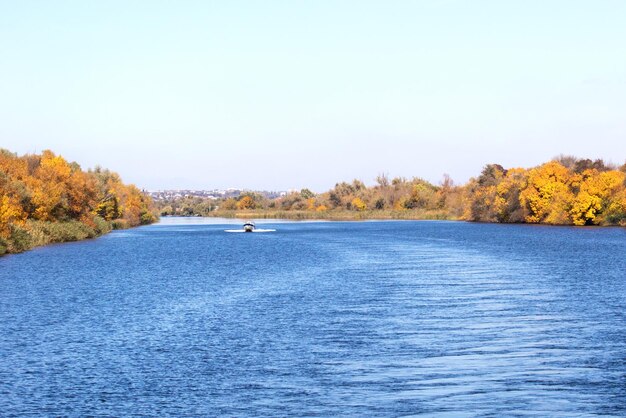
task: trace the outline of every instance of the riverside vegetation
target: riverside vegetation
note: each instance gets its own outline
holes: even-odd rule
[[[516,168],[506,169],[497,163],[485,166],[480,175],[463,185],[456,185],[447,174],[437,186],[421,178],[389,178],[385,175],[377,176],[375,185],[369,187],[359,180],[339,183],[326,193],[316,194],[307,189],[274,199],[268,199],[254,192],[244,193],[238,197],[217,201],[195,198],[184,198],[161,202],[156,207],[150,198],[133,185],[125,185],[116,173],[99,168],[83,171],[77,163],[71,163],[49,151],[36,155],[18,156],[6,150],[0,150],[0,254],[20,252],[39,245],[92,238],[110,231],[151,223],[157,219],[157,214],[174,215],[267,218],[352,220],[357,219],[443,219],[509,223],[537,223],[559,225],[613,225],[626,226],[626,164],[618,168],[602,161],[563,156],[531,169]]]
[[[32,154],[22,156],[0,149],[0,254],[21,252],[34,247],[51,243],[81,240],[95,237],[115,229],[121,229],[151,223],[157,219],[151,199],[134,186],[124,184],[118,174],[101,168],[85,171],[75,162],[70,162],[48,150],[39,155]]]
[[[615,225],[626,226],[626,164],[620,167],[610,165],[601,160],[580,159],[569,156],[560,156],[551,161],[531,169],[517,168],[506,169],[498,164],[487,164],[480,174],[464,185],[455,185],[451,178],[445,174],[441,184],[435,185],[421,178],[406,179],[400,178],[389,179],[386,175],[377,176],[375,185],[368,187],[360,180],[339,183],[331,190],[318,195],[306,189],[275,199],[267,199],[253,192],[244,193],[239,197],[216,201],[197,198],[182,198],[158,203],[162,215],[212,216],[229,217],[348,220],[357,219],[442,219],[508,223],[536,223],[558,225]]]

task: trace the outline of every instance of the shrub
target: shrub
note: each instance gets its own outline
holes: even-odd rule
[[[96,231],[99,235],[107,233],[111,231],[112,227],[111,223],[99,216],[94,216],[93,220],[95,225],[95,229]]]
[[[46,225],[51,242],[62,242],[75,241],[96,236],[95,231],[86,225],[76,221],[71,221],[67,222],[51,222]]]
[[[50,238],[45,226],[48,223],[43,221],[28,220],[25,226],[31,239],[31,246],[33,247],[45,245],[50,243]]]
[[[127,229],[130,227],[128,222],[126,220],[122,219],[117,219],[112,222],[112,227],[114,230]]]
[[[156,221],[156,217],[150,212],[146,211],[141,214],[140,219],[140,224],[142,225],[146,225],[154,223]]]
[[[351,207],[355,209],[353,210],[360,211],[364,211],[367,207],[367,206],[363,200],[358,197],[355,197],[351,202]]]
[[[17,253],[25,251],[32,248],[32,241],[30,236],[26,229],[16,225],[11,225],[11,234],[9,240],[9,244],[8,248],[9,252]]]

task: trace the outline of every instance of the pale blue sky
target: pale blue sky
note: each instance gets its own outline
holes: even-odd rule
[[[322,192],[338,181],[359,178],[370,184],[378,173],[407,177],[420,176],[436,183],[447,172],[459,183],[479,173],[484,164],[494,162],[509,166],[534,166],[562,152],[621,163],[626,160],[626,1],[435,1],[321,1],[0,1],[0,146],[22,154],[50,148],[87,168],[99,164],[119,172],[125,180],[147,189],[243,187],[257,189],[282,189],[308,187]]]

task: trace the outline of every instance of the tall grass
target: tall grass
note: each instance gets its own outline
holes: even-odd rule
[[[38,246],[46,245],[52,243],[57,243],[75,241],[96,237],[111,231],[113,227],[112,223],[105,220],[97,216],[95,216],[87,222],[74,221],[56,222],[33,220],[28,220],[22,225],[11,225],[11,231],[9,237],[4,239],[0,239],[0,255],[7,253],[17,253],[25,251]]]

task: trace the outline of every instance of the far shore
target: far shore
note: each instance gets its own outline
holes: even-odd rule
[[[380,220],[461,220],[442,211],[426,211],[420,210],[390,211],[378,210],[352,211],[301,211],[297,210],[291,211],[246,210],[237,210],[227,211],[219,210],[210,213],[209,217],[252,219],[275,219],[298,220],[318,220],[341,221]]]
[[[216,211],[207,216],[193,215],[172,215],[162,216],[161,219],[169,217],[174,218],[210,218],[262,220],[311,221],[341,221],[348,222],[371,221],[440,221],[461,222],[479,224],[520,225],[549,227],[592,228],[625,228],[618,225],[585,225],[581,226],[565,224],[532,223],[518,222],[512,223],[469,221],[458,217],[444,216],[440,213],[413,211],[364,211],[360,212],[350,211],[329,211],[325,212],[301,211],[280,211],[248,210],[246,211]]]

